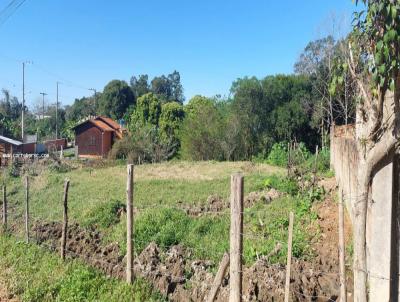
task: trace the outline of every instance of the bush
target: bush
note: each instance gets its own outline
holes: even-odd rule
[[[330,150],[327,148],[323,148],[319,153],[318,155],[316,169],[317,167],[317,171],[322,173],[326,172],[330,170]],[[315,155],[313,155],[308,160],[310,167],[314,168],[315,164]]]
[[[136,163],[140,161],[141,163],[146,162],[160,162],[172,158],[177,152],[178,146],[177,142],[162,140],[159,133],[159,131],[155,126],[147,125],[138,126],[132,130],[131,134],[116,142],[109,154],[109,158],[114,160],[117,159],[128,159],[129,162]]]
[[[288,151],[285,143],[275,143],[272,147],[272,148],[267,158],[267,163],[273,165],[284,167],[286,167],[288,162]]]
[[[267,177],[264,181],[264,187],[268,189],[273,188],[279,191],[287,193],[291,195],[295,195],[298,193],[299,189],[297,182],[295,180],[280,176],[276,175],[271,175],[273,176]]]

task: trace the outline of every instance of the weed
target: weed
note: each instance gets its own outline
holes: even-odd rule
[[[275,175],[273,175],[266,178],[265,177],[264,183],[264,187],[268,189],[273,188],[279,191],[287,193],[291,195],[295,195],[298,193],[299,189],[297,182],[294,180],[286,177]]]
[[[103,228],[107,228],[111,226],[120,222],[120,217],[124,211],[126,213],[126,206],[121,201],[117,200],[112,200],[109,202],[103,203],[97,207],[92,209],[87,216],[86,225],[89,226],[99,226]]]

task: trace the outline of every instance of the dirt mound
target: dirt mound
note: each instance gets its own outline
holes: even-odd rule
[[[219,213],[228,208],[229,208],[229,204],[227,200],[224,199],[218,195],[211,195],[207,198],[206,205],[196,206],[185,204],[182,202],[178,204],[178,207],[185,211],[185,213],[191,216],[201,216],[205,214],[208,214]]]
[[[192,260],[191,252],[179,245],[173,246],[166,251],[162,251],[155,243],[150,243],[134,261],[134,273],[145,278],[157,289],[172,301],[203,301],[209,292],[214,278],[210,270],[219,264],[204,260]],[[120,254],[120,249],[117,243],[104,246],[101,241],[101,234],[94,229],[85,229],[76,224],[69,226],[67,237],[67,256],[81,259],[111,276],[123,279],[125,275],[125,259]],[[338,294],[339,282],[336,272],[337,264],[319,259],[318,263],[309,263],[294,259],[292,268],[291,289],[293,301],[324,301],[335,300]],[[284,295],[285,267],[281,265],[272,265],[264,260],[259,260],[252,266],[244,269],[243,287],[244,301],[282,301]],[[55,251],[59,251],[61,232],[61,223],[48,223],[38,224],[33,228],[37,242]],[[229,273],[224,280],[216,301],[227,301],[229,286]],[[331,276],[319,272],[332,272]]]
[[[198,217],[207,214],[217,214],[221,212],[230,207],[229,201],[225,199],[218,195],[210,195],[207,199],[205,205],[197,206],[189,205],[182,202],[178,204],[179,208],[185,211],[185,213],[191,216],[196,216]],[[274,189],[269,190],[250,192],[244,199],[244,207],[250,207],[258,202],[269,203],[283,195],[283,193],[278,191]]]
[[[254,205],[254,204],[258,202],[269,203],[278,198],[284,195],[283,194],[283,193],[273,188],[269,190],[268,190],[253,192],[249,193],[245,198],[244,201],[244,206],[246,207],[250,207]]]

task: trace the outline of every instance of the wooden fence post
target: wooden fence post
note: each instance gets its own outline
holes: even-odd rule
[[[287,261],[286,273],[285,292],[285,302],[289,302],[290,281],[291,266],[292,250],[293,228],[294,218],[294,213],[290,211],[289,222],[289,231],[288,242]]]
[[[7,229],[7,206],[6,189],[6,185],[3,185],[3,227],[5,232]]]
[[[344,207],[343,203],[344,201],[344,197],[343,190],[341,190],[341,197],[338,204],[339,208],[339,260],[340,282],[340,301],[342,302],[346,302],[347,300],[346,286],[345,267],[345,250],[344,227]]]
[[[29,233],[29,180],[28,176],[25,176],[25,205],[26,203],[25,212],[25,227],[26,239],[26,243],[29,243],[30,238]]]
[[[127,205],[126,209],[127,213],[127,260],[126,275],[126,279],[127,283],[132,284],[134,279],[133,272],[133,191],[134,167],[132,163],[127,166],[127,190],[126,188]]]
[[[238,302],[242,301],[242,262],[243,240],[243,186],[244,182],[243,176],[239,174],[231,175],[231,199],[230,203],[231,211],[230,243],[230,295],[229,302]]]
[[[66,240],[67,236],[68,220],[68,193],[70,181],[69,179],[66,179],[64,185],[63,205],[63,224],[62,228],[61,245],[61,256],[62,260],[65,260],[66,250]]]
[[[228,253],[224,253],[223,257],[221,262],[217,273],[212,286],[210,293],[207,299],[207,302],[213,302],[217,294],[226,272],[228,266],[230,261],[229,260],[229,255]]]

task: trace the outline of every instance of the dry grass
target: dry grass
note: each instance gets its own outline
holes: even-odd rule
[[[284,173],[284,169],[266,164],[247,162],[214,162],[210,161],[202,162],[183,162],[170,162],[155,164],[148,164],[137,166],[135,168],[135,179],[139,180],[167,180],[178,179],[191,181],[200,180],[214,180],[229,177],[232,173],[240,172],[245,175],[264,174],[277,174]],[[107,168],[107,172],[115,176],[126,177],[126,171],[120,167]],[[94,176],[106,171],[98,170],[92,172]]]

